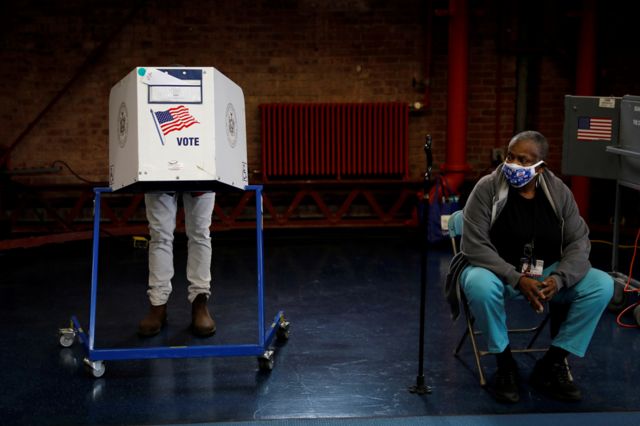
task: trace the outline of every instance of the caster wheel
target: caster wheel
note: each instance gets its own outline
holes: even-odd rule
[[[84,360],[85,366],[87,370],[93,377],[98,378],[102,377],[104,375],[106,367],[103,361],[91,361],[86,358]]]
[[[290,323],[283,318],[282,318],[279,323],[279,327],[276,332],[276,336],[277,340],[281,341],[285,341],[289,339],[290,335]]]
[[[614,285],[614,293],[610,302],[609,303],[607,308],[610,312],[617,313],[621,312],[625,308],[627,301],[627,293],[625,293],[623,287],[619,285]]]
[[[274,365],[274,351],[270,350],[267,350],[262,356],[258,357],[258,366],[261,371],[270,371],[273,369]]]
[[[76,334],[73,329],[60,329],[59,334],[59,343],[61,346],[66,348],[72,346],[75,340],[75,336]]]

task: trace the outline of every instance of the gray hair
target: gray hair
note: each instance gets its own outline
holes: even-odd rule
[[[529,131],[523,131],[513,136],[509,143],[509,147],[516,143],[524,140],[528,140],[534,142],[538,147],[540,155],[540,160],[546,160],[548,153],[549,149],[549,145],[546,137],[539,132],[535,131],[527,130]]]

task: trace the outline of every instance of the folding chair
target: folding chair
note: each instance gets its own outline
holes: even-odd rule
[[[470,311],[464,292],[460,288],[460,292],[466,323],[466,329],[455,350],[454,356],[458,357],[459,352],[468,336],[471,343],[481,386],[486,386],[487,382],[485,376],[481,363],[481,357],[491,353],[484,350],[480,350],[478,344],[476,337],[483,333],[474,329],[474,319]],[[544,328],[551,317],[550,311],[545,316],[539,325],[528,328],[522,328],[510,329],[507,331],[511,334],[534,333],[526,347],[511,349],[513,353],[545,352],[548,348],[534,348],[533,346],[543,328]],[[454,255],[458,253],[459,247],[458,243],[463,231],[463,220],[462,209],[451,214],[448,223],[449,236],[452,242],[452,247]],[[558,332],[556,328],[552,326],[552,335]]]

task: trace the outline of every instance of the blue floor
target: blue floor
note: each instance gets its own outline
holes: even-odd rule
[[[637,384],[640,380],[640,331],[618,328],[613,314],[605,312],[586,359],[570,358],[573,376],[584,392],[584,401],[570,404],[552,401],[530,390],[525,380],[536,358],[524,354],[517,357],[523,377],[521,402],[514,405],[497,404],[478,384],[470,348],[463,349],[462,361],[451,356],[464,322],[452,323],[442,295],[442,283],[451,251],[447,245],[430,248],[428,259],[428,279],[425,374],[433,393],[421,396],[406,391],[417,379],[420,252],[415,233],[407,230],[354,230],[346,231],[268,231],[265,236],[266,321],[282,308],[292,325],[289,342],[278,344],[273,372],[260,372],[254,357],[108,361],[105,375],[97,380],[84,372],[82,346],[59,347],[57,329],[67,326],[72,313],[87,327],[91,265],[91,243],[85,241],[0,253],[0,384],[0,424],[181,424],[267,420],[336,419],[365,418],[388,424],[406,424],[397,419],[451,419],[479,419],[477,423],[435,422],[422,424],[487,424],[487,416],[538,413],[581,413],[581,424],[605,424],[606,413],[634,416],[640,409],[640,397]],[[103,238],[101,247],[96,339],[96,348],[257,343],[255,241],[252,233],[230,232],[220,234],[214,242],[214,291],[212,309],[219,328],[215,336],[207,339],[192,338],[188,329],[190,310],[187,300],[184,270],[186,251],[183,235],[176,240],[176,276],[169,306],[169,324],[159,336],[141,341],[135,334],[137,324],[146,311],[146,251],[133,248],[130,238]],[[594,247],[594,263],[607,270],[610,248]],[[511,315],[516,323],[536,319],[528,311]],[[486,372],[492,372],[493,359],[485,358]]]

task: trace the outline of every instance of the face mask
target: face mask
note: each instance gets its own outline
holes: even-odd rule
[[[502,171],[504,175],[507,180],[513,187],[520,188],[524,186],[528,183],[535,177],[536,173],[535,169],[540,165],[544,164],[544,161],[539,161],[539,162],[531,166],[526,167],[520,166],[514,163],[509,163],[505,162]]]

